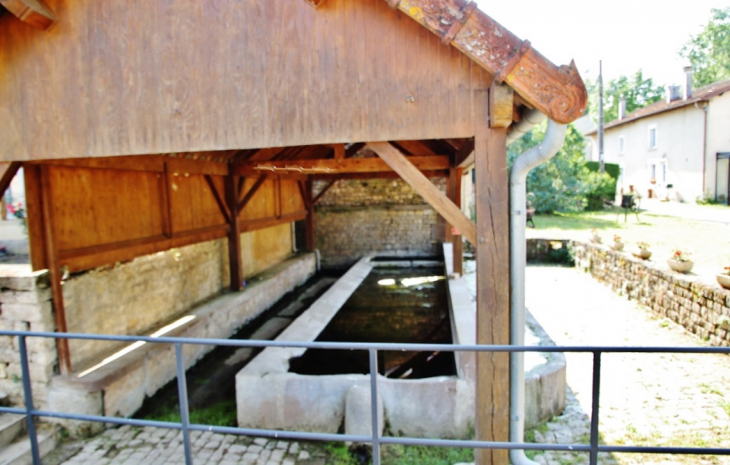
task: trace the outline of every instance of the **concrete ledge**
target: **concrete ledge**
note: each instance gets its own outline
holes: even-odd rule
[[[80,394],[102,392],[98,399],[103,399],[103,407],[97,408],[86,404],[85,410],[113,416],[129,416],[139,408],[146,397],[150,396],[176,376],[174,349],[170,344],[144,344],[144,345],[80,378],[76,375],[54,378],[51,389],[52,410],[63,412],[69,411],[69,405],[80,402],[71,398],[83,399],[83,403],[96,402],[97,397]],[[304,283],[316,270],[315,254],[303,254],[285,261],[267,270],[249,284],[242,292],[225,294],[188,312],[178,315],[160,327],[185,317],[193,317],[191,321],[169,332],[164,336],[199,338],[228,338],[242,325],[259,315],[295,287]],[[214,347],[200,345],[183,345],[185,368],[189,367]],[[104,359],[101,355],[98,360],[76,370],[78,374]]]

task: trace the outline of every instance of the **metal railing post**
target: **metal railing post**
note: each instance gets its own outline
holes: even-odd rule
[[[184,362],[181,343],[175,343],[175,349],[177,372],[178,390],[180,411],[181,423],[181,431],[183,438],[184,449],[186,464],[193,465],[189,428],[190,424],[189,417],[189,410]]]
[[[590,439],[590,465],[597,465],[599,441],[599,406],[600,386],[601,352],[596,350],[593,354],[592,392],[592,407],[591,416]]]
[[[371,412],[372,434],[372,453],[373,465],[380,465],[380,442],[379,433],[378,402],[377,382],[378,368],[377,349],[369,349],[370,374],[371,394]]]
[[[25,404],[27,427],[28,434],[30,439],[31,451],[33,463],[37,465],[41,465],[41,460],[38,443],[37,432],[33,415],[33,402],[26,341],[26,337],[21,335],[18,338],[23,385]]]

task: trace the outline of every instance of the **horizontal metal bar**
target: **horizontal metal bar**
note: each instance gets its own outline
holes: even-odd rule
[[[0,331],[0,336],[17,336],[65,339],[99,340],[125,342],[173,343],[244,347],[279,347],[347,350],[370,350],[368,349],[395,351],[490,352],[580,352],[623,353],[677,353],[700,354],[730,354],[730,347],[680,347],[608,346],[521,346],[499,345],[474,345],[371,343],[312,342],[234,339],[219,339],[172,337],[128,336],[43,332]]]

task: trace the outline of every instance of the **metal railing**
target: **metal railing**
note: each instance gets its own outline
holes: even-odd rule
[[[121,336],[42,332],[0,331],[0,336],[18,337],[25,408],[0,407],[0,413],[26,414],[33,461],[36,465],[41,463],[34,417],[46,417],[146,427],[154,427],[181,430],[187,465],[193,464],[190,431],[207,431],[215,433],[245,435],[282,439],[371,443],[374,465],[380,465],[380,445],[387,444],[511,450],[515,449],[543,451],[585,452],[589,454],[590,464],[597,464],[598,453],[628,453],[706,455],[730,455],[730,448],[619,446],[599,444],[599,407],[602,353],[730,354],[730,348],[710,347],[621,347],[545,346],[464,345],[371,343],[292,342],[259,340],[205,339],[172,337]],[[592,392],[592,406],[589,444],[549,444],[464,440],[433,439],[379,436],[377,403],[378,351],[394,351],[489,352],[495,353],[524,352],[562,352],[589,353],[593,355]],[[214,426],[190,423],[186,378],[182,348],[183,344],[245,347],[254,348],[277,347],[369,351],[370,370],[372,435],[368,436]],[[175,350],[180,417],[180,423],[45,411],[34,409],[26,339],[29,337],[95,340],[136,343],[174,344]]]

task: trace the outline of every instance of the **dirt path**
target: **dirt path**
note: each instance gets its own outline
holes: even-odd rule
[[[730,357],[725,355],[621,354],[605,354],[602,361],[600,432],[604,443],[619,445],[698,447],[730,447]],[[557,345],[700,346],[702,342],[674,323],[657,317],[572,268],[527,267],[527,306]],[[587,443],[591,400],[592,355],[567,354],[568,384],[574,397],[569,394],[569,405],[564,414],[534,433],[537,442],[570,442]],[[661,463],[730,464],[730,457],[666,456],[653,455],[619,454],[601,459],[602,463],[639,464]],[[546,453],[535,457],[540,463],[561,465],[588,463],[586,454]]]

